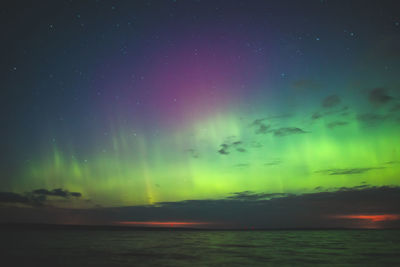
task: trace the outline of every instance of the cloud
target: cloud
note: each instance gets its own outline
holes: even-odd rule
[[[229,154],[228,150],[229,146],[226,144],[221,144],[220,147],[222,147],[218,150],[218,154],[219,153],[222,155],[227,155]]]
[[[4,202],[5,203],[27,203],[29,202],[29,198],[26,197],[16,193],[10,192],[0,192],[0,203]]]
[[[336,109],[332,109],[326,110],[328,109],[321,111],[317,111],[312,114],[311,117],[312,120],[316,120],[326,116],[329,116],[338,114],[342,116],[346,116],[349,114],[348,109],[349,111],[349,107],[347,106],[341,106],[343,107],[339,107]]]
[[[292,114],[286,113],[284,114],[274,115],[265,117],[263,118],[256,119],[249,125],[252,126],[256,126],[261,124],[262,123],[267,120],[276,120],[289,118],[293,116]]]
[[[331,122],[327,124],[327,127],[331,129],[341,126],[349,125],[348,124],[348,122],[340,121],[333,121],[335,122]]]
[[[349,188],[350,187],[347,187],[333,188],[333,191],[345,191],[360,190],[365,189],[371,187],[370,185],[366,184],[362,184],[360,185]]]
[[[337,95],[331,95],[327,97],[322,101],[322,106],[325,108],[329,108],[334,107],[339,105],[341,101],[340,97]]]
[[[246,228],[250,227],[275,229],[280,228],[324,228],[347,227],[400,227],[400,220],[384,220],[375,222],[334,218],[338,215],[381,214],[400,214],[400,186],[374,186],[362,184],[354,187],[343,187],[339,189],[326,189],[322,187],[317,187],[319,191],[297,195],[279,192],[274,193],[246,191],[232,193],[225,197],[217,199],[189,200],[173,202],[160,202],[153,205],[148,205],[105,208],[101,207],[88,209],[64,209],[50,207],[38,208],[28,208],[4,207],[0,209],[0,221],[62,223],[67,219],[74,222],[78,221],[82,224],[109,224],[122,221],[170,221],[203,222],[210,223],[203,227],[228,228]]]
[[[255,127],[256,128],[255,133],[258,134],[266,134],[268,131],[270,127],[270,125],[267,125],[262,122],[266,120],[266,118],[261,118],[263,119],[255,119],[250,125],[251,127]]]
[[[230,154],[230,152],[232,148],[238,152],[243,153],[247,151],[246,149],[241,146],[243,146],[243,142],[241,141],[232,141],[230,143],[228,139],[228,142],[226,142],[220,145],[220,149],[217,151],[222,155],[226,155]]]
[[[358,120],[364,123],[371,124],[379,123],[388,118],[388,116],[387,115],[383,115],[374,113],[366,113],[362,114],[359,114],[357,117]]]
[[[29,193],[24,195],[12,192],[0,192],[0,203],[13,204],[23,204],[33,206],[41,206],[46,199],[44,196],[38,196],[30,195]]]
[[[278,165],[282,163],[280,160],[276,160],[272,161],[264,163],[265,166],[273,166]]]
[[[197,150],[192,148],[188,149],[185,150],[190,154],[190,156],[193,158],[198,158],[199,156],[199,154]]]
[[[385,162],[385,164],[400,164],[400,161],[388,161],[390,162]]]
[[[322,117],[323,115],[319,112],[314,112],[311,117],[312,120],[316,120]]]
[[[173,220],[177,218],[181,220],[210,222],[212,227],[226,228],[245,227],[278,228],[359,227],[366,227],[358,221],[350,221],[331,217],[340,214],[400,214],[400,206],[396,203],[400,203],[400,187],[388,186],[376,187],[367,185],[352,187],[343,187],[339,190],[329,191],[322,191],[297,195],[286,193],[258,193],[250,191],[235,192],[223,199],[191,200],[176,202],[162,202],[157,204],[157,208],[149,206],[145,209],[135,208],[126,208],[125,212],[136,219],[157,220]],[[382,222],[378,226],[400,226],[400,221]]]
[[[316,173],[324,173],[330,175],[345,175],[360,174],[368,172],[372,170],[384,169],[384,167],[369,167],[367,168],[358,168],[340,169],[328,169],[324,170],[316,171]]]
[[[257,129],[255,131],[256,134],[265,134],[269,132],[270,125],[260,124],[259,124]]]
[[[81,193],[77,192],[69,192],[68,190],[64,190],[60,188],[58,188],[50,191],[46,189],[39,189],[32,191],[33,194],[47,196],[53,196],[58,197],[69,198],[70,196],[75,197],[80,197],[82,196]]]
[[[238,163],[240,164],[235,164],[234,167],[243,168],[248,167],[251,165],[247,163]]]
[[[261,124],[262,122],[266,120],[266,118],[262,118],[260,119],[256,119],[249,125],[252,126],[257,126]]]
[[[48,196],[65,198],[67,199],[71,197],[79,198],[83,195],[78,192],[69,192],[68,190],[64,190],[60,188],[51,190],[43,189],[39,189],[28,192],[22,194],[11,192],[0,192],[0,203],[8,203],[13,204],[20,203],[33,206],[39,206],[43,205],[47,200]]]
[[[292,194],[284,193],[257,193],[250,191],[243,191],[241,192],[236,192],[232,193],[232,195],[227,197],[227,199],[237,200],[244,201],[255,201],[259,200],[275,198],[284,197],[291,195]]]
[[[288,118],[292,116],[291,114],[281,114],[283,115],[279,115],[269,116],[264,118],[256,119],[250,124],[250,127],[255,127],[255,133],[258,134],[266,134],[271,132],[270,127],[271,129],[271,125],[269,124],[264,123],[264,121],[269,120],[284,119]]]
[[[381,105],[381,104],[385,104],[393,100],[393,97],[389,96],[384,88],[375,88],[369,92],[368,98],[371,103]]]
[[[287,114],[274,115],[266,117],[266,119],[270,120],[283,119],[289,118],[293,116],[294,115],[290,114],[286,113]]]
[[[278,129],[272,130],[274,135],[274,136],[281,137],[289,135],[298,134],[303,134],[308,133],[308,132],[296,127],[283,127]]]
[[[273,133],[274,136],[282,137],[283,136],[295,134],[299,134],[308,133],[308,132],[296,127],[283,127],[276,129],[271,129],[271,125],[266,125],[259,120],[257,120],[252,123],[252,126],[256,125],[257,129],[255,131],[256,134],[264,134]]]

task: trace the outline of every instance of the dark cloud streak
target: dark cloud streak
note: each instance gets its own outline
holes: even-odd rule
[[[340,121],[333,121],[335,122],[331,122],[327,124],[327,127],[331,129],[341,126],[349,125],[348,124],[348,122]]]
[[[284,127],[277,129],[273,130],[273,132],[274,136],[281,137],[289,135],[299,134],[303,134],[308,133],[308,132],[296,127]]]
[[[9,203],[13,204],[18,203],[35,206],[39,206],[43,205],[47,201],[47,197],[51,196],[52,197],[59,197],[69,199],[70,197],[79,198],[83,195],[78,192],[69,192],[68,190],[64,190],[60,188],[51,190],[43,189],[38,189],[22,194],[11,192],[0,192],[0,203]]]
[[[247,151],[244,147],[243,149],[243,142],[241,141],[236,141],[232,142],[227,142],[220,145],[220,149],[217,152],[222,155],[228,155],[232,149],[236,150],[238,152],[243,153]]]
[[[363,114],[359,114],[357,117],[358,120],[364,123],[372,125],[378,123],[379,123],[387,119],[388,117],[387,115],[383,115],[374,113],[365,113]]]
[[[64,190],[60,188],[56,188],[58,189],[53,189],[52,191],[46,190],[48,189],[39,189],[32,191],[33,194],[47,196],[53,196],[67,198],[71,196],[76,197],[81,197],[81,193],[77,192],[69,192],[68,190]]]
[[[174,202],[161,202],[151,205],[105,208],[95,208],[82,210],[62,209],[50,207],[30,208],[4,207],[0,209],[0,221],[22,221],[29,222],[36,221],[57,223],[62,218],[78,219],[83,222],[98,224],[110,224],[119,221],[188,221],[211,222],[210,227],[225,228],[249,227],[270,228],[275,228],[364,227],[359,221],[338,219],[332,218],[336,215],[371,214],[400,214],[400,187],[394,186],[383,186],[379,187],[363,184],[353,187],[343,187],[336,189],[325,189],[321,187],[317,187],[318,192],[307,193],[298,195],[286,193],[268,193],[247,191],[235,192],[224,198],[219,199],[189,200]],[[400,227],[400,220],[387,222],[379,222],[379,226],[386,227]]]
[[[0,203],[27,203],[29,202],[29,198],[26,197],[16,193],[10,192],[0,192]]]
[[[393,100],[393,97],[389,96],[384,88],[375,88],[369,92],[368,98],[371,103],[374,104],[380,105],[385,104]]]
[[[337,95],[331,95],[327,97],[322,101],[322,106],[325,108],[331,108],[337,106],[341,103],[341,100],[339,96]]]
[[[374,170],[384,169],[384,167],[369,167],[367,168],[358,168],[340,169],[331,169],[316,171],[316,173],[324,173],[330,175],[346,175],[361,174]]]

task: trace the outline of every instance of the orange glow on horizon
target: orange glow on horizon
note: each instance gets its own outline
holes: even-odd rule
[[[116,222],[116,224],[121,225],[143,226],[153,226],[158,227],[156,226],[163,227],[173,227],[178,226],[182,227],[189,226],[208,225],[211,223],[206,222],[192,222],[172,221],[118,221],[120,222]]]
[[[398,214],[382,214],[380,215],[339,215],[333,216],[333,218],[344,219],[350,219],[367,220],[371,222],[378,222],[387,221],[400,220],[400,215]]]

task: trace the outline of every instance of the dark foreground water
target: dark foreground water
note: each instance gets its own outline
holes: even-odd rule
[[[122,231],[58,230],[0,230],[1,255],[0,266],[155,266],[259,266],[274,265],[323,265],[400,266],[400,231],[388,230],[338,230],[304,231]]]

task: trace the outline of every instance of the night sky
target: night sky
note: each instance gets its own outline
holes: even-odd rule
[[[200,0],[152,1],[71,1],[10,1],[2,6],[0,20],[2,36],[1,48],[0,149],[0,221],[81,224],[102,224],[234,228],[373,227],[400,227],[400,72],[400,10],[397,1],[342,1],[320,0],[298,1],[207,1]]]

